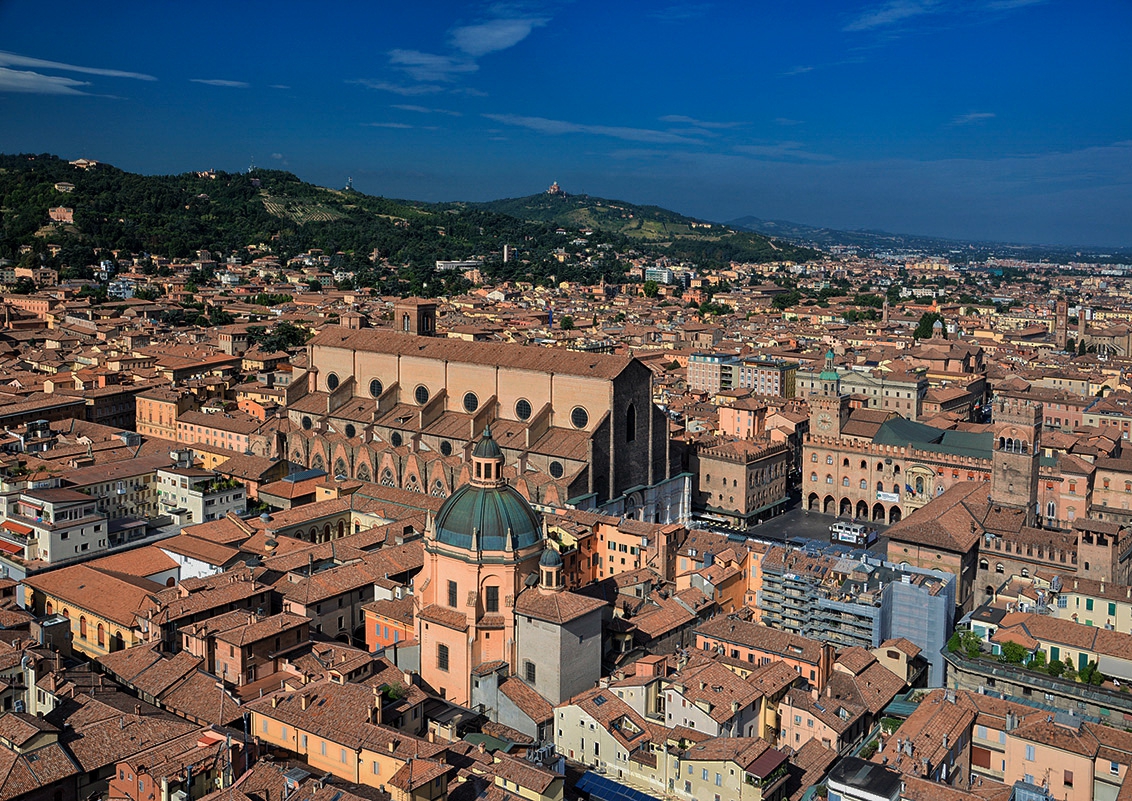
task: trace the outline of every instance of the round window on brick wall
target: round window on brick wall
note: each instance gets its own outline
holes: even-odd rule
[[[529,419],[532,413],[532,408],[530,402],[525,399],[519,399],[515,405],[515,412],[518,419],[522,421],[525,421]]]
[[[327,375],[326,381],[328,389],[332,391],[336,389],[339,385],[339,377],[334,373],[332,372]]]
[[[573,426],[579,429],[584,429],[588,423],[588,412],[582,407],[578,406],[572,410],[570,419]]]
[[[400,447],[403,443],[403,438],[400,432],[393,432],[390,437],[391,444],[395,447]]]
[[[445,456],[451,456],[453,450],[452,445],[450,441],[445,440],[440,443],[440,452]]]
[[[474,392],[467,392],[463,398],[463,406],[468,413],[473,413],[478,409],[479,403],[478,398]]]
[[[423,385],[419,385],[415,390],[414,396],[417,403],[423,406],[428,402],[430,395],[428,388]]]
[[[312,419],[308,416],[303,416],[301,420],[301,425],[304,430],[310,430],[312,427]]]
[[[377,398],[383,393],[383,383],[377,378],[371,380],[369,387],[369,392],[373,398]]]
[[[353,424],[346,424],[344,431],[347,438],[353,438],[357,435],[356,428]]]
[[[549,465],[549,471],[552,477],[556,479],[561,478],[564,473],[563,465],[557,461],[552,461]]]

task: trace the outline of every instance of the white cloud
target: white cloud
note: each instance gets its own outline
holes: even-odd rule
[[[898,24],[910,19],[927,14],[934,13],[941,10],[938,0],[889,0],[889,1],[862,14],[845,26],[844,30],[852,32],[866,31]]]
[[[695,127],[707,129],[724,129],[738,127],[742,123],[734,122],[712,122],[699,120],[691,117],[680,115],[667,115],[659,118],[660,121],[665,122],[687,124]]]
[[[984,121],[995,118],[995,113],[991,112],[973,112],[957,116],[953,119],[951,124],[957,126],[967,125]]]
[[[394,104],[390,107],[401,110],[419,113],[430,114],[439,114],[457,117],[463,115],[459,112],[443,109],[424,107],[424,106],[408,104]]]
[[[683,4],[675,4],[667,8],[654,11],[649,14],[653,18],[667,23],[679,22],[704,16],[713,9],[713,5],[709,3],[687,3]]]
[[[361,85],[371,89],[388,92],[405,96],[414,96],[437,93],[444,91],[443,87],[429,84],[409,85],[397,84],[379,80],[365,79],[360,79],[346,82]]]
[[[754,157],[773,160],[828,161],[834,161],[833,157],[827,154],[815,153],[804,150],[801,142],[786,141],[769,145],[743,145],[735,147],[735,151]]]
[[[242,81],[219,79],[188,79],[192,82],[211,86],[229,88],[247,88],[251,85]]]
[[[363,123],[363,127],[373,127],[395,129],[412,129],[414,126],[408,124],[392,122],[373,122],[371,123]]]
[[[815,69],[813,66],[805,65],[801,66],[796,66],[789,69],[781,74],[785,76],[795,76],[805,74],[811,72]]]
[[[390,64],[407,74],[415,80],[422,82],[445,82],[453,80],[456,75],[478,71],[478,65],[472,61],[443,55],[426,53],[415,50],[396,49],[389,52]]]
[[[157,81],[154,76],[140,73],[78,66],[59,62],[28,57],[5,51],[0,51],[0,66],[38,68],[110,77],[128,78],[146,81]]]
[[[0,91],[52,95],[85,95],[89,93],[80,90],[80,87],[87,87],[89,83],[61,76],[50,76],[30,71],[16,70],[0,67]]]
[[[485,118],[501,123],[525,128],[546,134],[555,135],[574,133],[579,133],[610,137],[627,141],[648,142],[663,144],[702,144],[699,140],[683,135],[665,131],[615,126],[590,125],[538,117],[532,117],[509,114],[483,114]]]
[[[512,47],[528,37],[534,28],[543,26],[549,21],[547,18],[533,17],[531,18],[512,18],[496,19],[481,23],[455,28],[451,35],[453,43],[456,48],[474,58]]]
[[[786,126],[793,126],[802,124],[802,121],[794,119],[782,117],[774,118],[774,122],[779,125]]]
[[[269,88],[281,90],[287,90],[291,88],[290,86],[286,85],[277,84],[269,85]]]

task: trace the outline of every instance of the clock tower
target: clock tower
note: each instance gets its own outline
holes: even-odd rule
[[[849,414],[849,397],[840,391],[840,378],[834,363],[835,354],[831,348],[825,356],[825,368],[819,376],[820,390],[809,397],[810,413],[810,434],[814,436],[839,437]]]

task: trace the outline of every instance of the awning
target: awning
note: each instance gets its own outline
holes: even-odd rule
[[[16,534],[23,536],[28,536],[33,533],[33,529],[30,527],[11,520],[0,521],[0,527]]]
[[[22,556],[24,552],[24,547],[7,541],[0,538],[0,551],[13,555],[18,555]]]

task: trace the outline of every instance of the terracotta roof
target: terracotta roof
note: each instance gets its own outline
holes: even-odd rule
[[[522,591],[515,600],[514,609],[516,613],[554,623],[563,624],[576,619],[599,609],[605,605],[602,601],[567,591],[557,592],[545,592],[535,586]]]
[[[81,564],[25,578],[24,583],[34,589],[69,605],[131,628],[136,625],[135,613],[164,587],[147,579],[96,569],[89,565]]]
[[[500,684],[499,691],[509,699],[529,718],[538,725],[553,720],[553,706],[535,690],[517,677],[509,677]]]
[[[621,374],[634,360],[630,357],[594,354],[556,348],[552,349],[506,344],[467,342],[455,339],[413,336],[395,332],[370,329],[354,330],[333,326],[325,329],[307,343],[312,350],[322,347],[343,348],[476,365],[490,364],[513,369],[607,379],[611,379]]]

